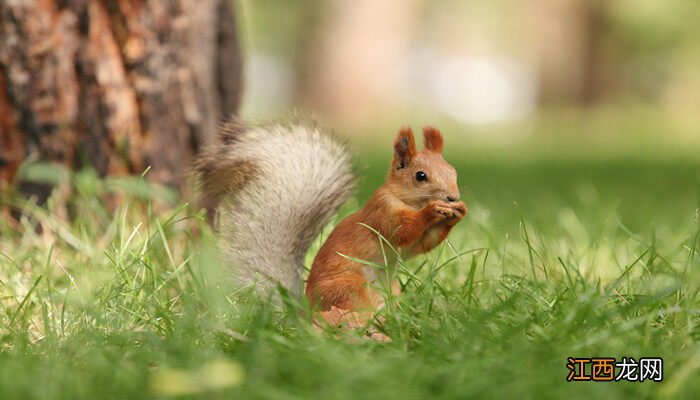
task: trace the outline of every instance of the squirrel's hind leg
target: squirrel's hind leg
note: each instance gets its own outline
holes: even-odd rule
[[[365,336],[369,339],[382,342],[388,342],[392,339],[383,333],[378,331],[375,327],[367,323],[372,317],[371,312],[363,312],[343,310],[334,306],[328,311],[318,312],[323,321],[314,320],[315,326],[322,330],[323,325],[341,328],[347,330],[356,330],[365,329]]]
[[[380,341],[390,341],[389,337],[378,331],[371,323],[375,316],[375,312],[379,305],[377,301],[378,293],[370,293],[367,286],[367,281],[361,277],[348,277],[337,279],[326,285],[319,285],[312,290],[317,299],[320,299],[322,311],[318,312],[320,319],[314,318],[314,322],[317,327],[329,326],[349,330],[355,330],[364,329],[368,338]]]

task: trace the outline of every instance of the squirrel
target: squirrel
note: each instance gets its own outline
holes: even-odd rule
[[[219,144],[202,152],[194,167],[200,179],[206,207],[216,210],[215,226],[220,233],[223,258],[235,266],[235,278],[240,284],[255,286],[256,290],[268,290],[281,284],[292,295],[301,296],[304,257],[312,242],[353,191],[355,179],[351,169],[351,159],[345,148],[316,126],[298,125],[247,126],[236,119],[223,125],[219,132]],[[443,137],[437,129],[427,126],[423,129],[424,149],[418,152],[411,127],[401,128],[393,143],[393,157],[385,183],[374,192],[363,208],[343,219],[330,234],[316,255],[306,283],[305,293],[312,308],[331,324],[359,328],[383,305],[380,296],[369,285],[381,272],[355,260],[381,264],[385,259],[378,232],[405,258],[426,253],[445,240],[450,231],[467,214],[467,207],[460,199],[456,170],[442,157]]]

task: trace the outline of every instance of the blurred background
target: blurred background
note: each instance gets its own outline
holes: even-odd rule
[[[314,112],[352,126],[361,126],[392,119],[399,123],[445,119],[461,126],[466,135],[536,135],[536,127],[522,124],[553,113],[615,114],[629,112],[625,117],[652,111],[659,118],[667,118],[674,128],[658,134],[674,134],[698,128],[697,108],[700,103],[700,46],[700,3],[690,0],[622,0],[618,1],[578,0],[540,0],[525,2],[502,0],[493,2],[402,0],[368,1],[241,1],[246,49],[244,115],[266,117],[295,107]]]
[[[700,146],[700,3],[692,0],[635,0],[601,1],[593,0],[477,1],[371,0],[347,1],[244,1],[240,1],[246,58],[242,116],[254,119],[287,114],[292,107],[328,120],[354,145],[363,174],[359,197],[364,200],[382,180],[390,155],[389,141],[400,125],[411,124],[415,130],[428,123],[440,127],[446,138],[446,158],[457,166],[465,199],[472,207],[471,224],[494,222],[517,230],[518,208],[545,228],[567,221],[593,231],[611,218],[638,230],[650,229],[660,219],[672,224],[691,221],[700,202]]]

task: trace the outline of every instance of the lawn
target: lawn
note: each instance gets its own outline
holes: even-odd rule
[[[378,344],[351,333],[317,332],[292,301],[278,310],[267,301],[232,289],[221,273],[225,266],[216,257],[216,240],[198,210],[168,191],[145,184],[141,177],[98,179],[88,171],[68,175],[36,167],[27,174],[59,183],[48,203],[41,206],[17,196],[3,200],[23,208],[19,226],[0,219],[0,399],[274,398],[341,398],[590,398],[641,397],[700,398],[700,158],[686,150],[661,151],[659,146],[639,146],[633,151],[584,149],[576,143],[545,147],[533,141],[516,146],[487,148],[451,145],[447,136],[447,158],[456,166],[470,212],[445,244],[426,256],[402,262],[397,271],[406,291],[385,314],[384,330],[394,340]],[[567,382],[567,357],[663,358],[663,382]],[[390,153],[365,151],[355,146],[361,178],[358,196],[342,208],[341,215],[354,211],[383,179]],[[309,263],[318,247],[318,240],[307,256]]]

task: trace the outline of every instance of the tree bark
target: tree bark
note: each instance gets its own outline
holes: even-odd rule
[[[41,160],[59,163],[73,169],[91,165],[100,175],[140,173],[150,166],[149,176],[152,180],[183,189],[190,161],[199,148],[215,138],[216,127],[222,118],[237,112],[241,93],[241,55],[231,0],[1,0],[0,5],[0,180],[12,181],[20,162],[33,153]]]

